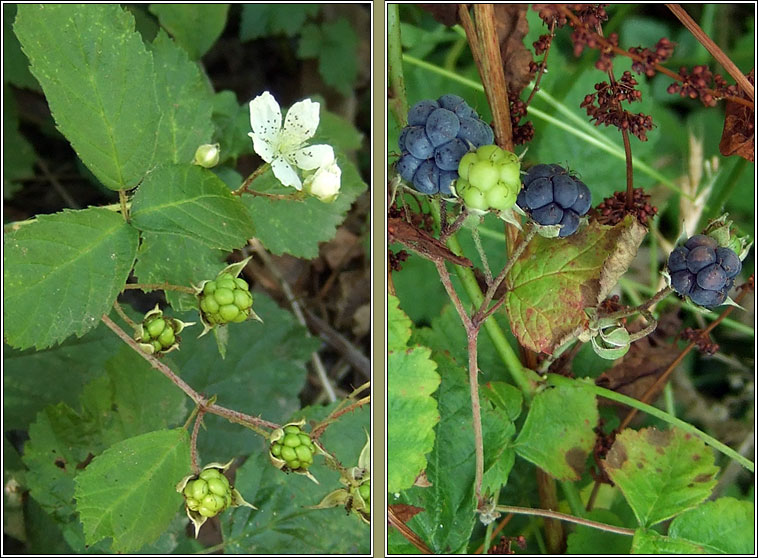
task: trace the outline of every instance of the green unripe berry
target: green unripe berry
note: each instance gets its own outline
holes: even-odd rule
[[[204,506],[201,505],[197,510],[197,512],[201,515],[205,517],[213,517],[218,514],[217,513],[216,511],[212,510],[209,509]]]
[[[500,148],[497,145],[491,144],[482,146],[475,151],[476,155],[479,160],[485,161],[489,161],[493,163],[497,163],[505,159],[505,151]]]
[[[285,462],[289,463],[297,459],[297,455],[295,451],[292,447],[286,446],[281,446],[281,457]]]
[[[289,460],[288,459],[287,464],[291,469],[295,470],[300,468],[301,464],[299,460],[295,459],[293,460]]]
[[[475,164],[479,160],[477,156],[476,152],[469,152],[464,155],[461,159],[458,170],[460,178],[467,180],[469,179],[469,173],[471,166]]]
[[[149,333],[146,329],[143,328],[143,334],[140,340],[144,343],[150,343],[151,339],[151,337]]]
[[[226,305],[233,304],[234,300],[234,295],[232,290],[224,288],[218,288],[214,294],[215,301],[221,306]]]
[[[245,291],[249,290],[249,286],[247,282],[243,279],[239,277],[238,277],[234,279],[235,285],[236,283],[237,288],[241,289]]]
[[[163,350],[163,347],[159,340],[154,340],[150,342],[154,349],[154,352],[159,352]]]
[[[306,446],[302,445],[295,448],[295,452],[299,461],[308,461],[312,460],[312,455],[310,449]]]
[[[159,335],[158,340],[164,348],[169,348],[175,341],[175,336],[174,332],[171,328],[167,328]]]
[[[147,330],[151,337],[155,338],[159,336],[164,330],[166,326],[165,320],[161,318],[158,318],[151,321],[147,324]]]
[[[247,309],[252,305],[252,301],[251,301],[247,291],[237,289],[234,292],[234,304],[238,309],[243,310]]]
[[[225,304],[219,308],[219,314],[224,322],[229,322],[235,319],[238,315],[240,311],[238,307],[233,304]],[[218,296],[218,291],[215,295]]]
[[[285,434],[285,435],[282,441],[283,445],[289,447],[295,448],[301,444],[300,439],[298,435],[293,433]]]
[[[310,437],[306,434],[301,432],[298,436],[302,445],[309,446],[313,445],[312,444]]]
[[[271,446],[271,453],[276,457],[280,457],[281,455],[283,445],[282,447],[280,444],[276,443]]]
[[[187,498],[186,501],[187,506],[190,510],[197,511],[200,506],[200,502],[198,500],[191,498]]]
[[[230,273],[228,272],[224,272],[219,275],[216,279],[217,283],[219,281],[234,280],[234,276]]]
[[[520,170],[520,164],[516,164],[512,165],[501,165],[499,168],[499,176],[502,181],[507,184],[512,185],[516,185],[520,188],[521,183]]]
[[[217,287],[217,285],[215,281],[208,281],[204,286],[203,290],[203,294],[207,295],[211,295],[212,294],[216,291]]]
[[[231,279],[226,279],[224,280],[218,280],[217,283],[217,289],[222,289],[220,288],[227,289],[233,291],[236,287],[236,283]]]
[[[217,313],[220,307],[218,303],[213,296],[209,296],[202,299],[200,303],[201,309],[207,314],[213,314]]]
[[[239,323],[246,321],[248,316],[246,312],[245,311],[241,311],[232,321],[232,322]]]
[[[362,499],[368,504],[370,504],[370,483],[368,482],[359,486],[359,493]]]
[[[209,509],[217,512],[222,510],[225,503],[225,499],[221,496],[212,493],[205,496],[202,500],[201,505]]]
[[[218,495],[223,497],[227,491],[227,486],[225,486],[223,482],[219,479],[214,478],[207,481],[208,488],[211,493]]]
[[[201,472],[199,476],[202,479],[206,481],[213,479],[217,479],[222,476],[218,469],[210,468],[211,469],[206,469]]]
[[[471,184],[486,190],[492,187],[496,182],[499,174],[497,168],[489,162],[480,160],[470,167],[468,180]]]
[[[298,434],[302,431],[300,429],[298,426],[294,425],[288,425],[284,427],[283,431],[287,434],[291,433]]]

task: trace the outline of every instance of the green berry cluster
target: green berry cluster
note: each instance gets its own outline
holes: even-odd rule
[[[179,335],[185,327],[195,324],[191,323],[185,323],[180,320],[173,318],[165,317],[157,304],[154,309],[148,312],[143,319],[142,323],[137,326],[134,336],[143,351],[149,354],[164,354],[178,348],[179,339]]]
[[[223,272],[216,279],[205,283],[199,296],[200,300],[200,308],[206,321],[211,325],[224,324],[232,322],[243,322],[252,314],[253,297],[249,291],[249,287],[246,281],[227,272]]]
[[[484,145],[462,157],[458,169],[459,177],[455,186],[456,192],[463,200],[467,207],[485,212],[490,209],[504,211],[510,208],[514,205],[521,186],[520,171],[520,161],[516,155],[495,145]]]
[[[230,506],[232,502],[232,490],[229,481],[218,469],[210,468],[202,471],[196,480],[190,480],[186,485],[183,491],[186,500],[186,504],[189,509],[198,513],[204,517],[213,517]]]
[[[362,484],[358,488],[359,494],[366,504],[370,504],[370,480],[368,480]]]
[[[283,462],[291,471],[303,471],[308,469],[313,463],[313,457],[316,452],[316,448],[309,435],[303,432],[300,427],[294,424],[289,424],[283,428],[283,436],[273,442],[270,447],[270,452],[272,456],[278,460]]]

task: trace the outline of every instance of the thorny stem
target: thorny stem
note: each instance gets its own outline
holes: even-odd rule
[[[615,526],[589,520],[550,510],[527,508],[512,506],[496,506],[496,510],[501,512],[508,513],[539,516],[578,524],[605,531],[630,536],[635,536],[635,530]]]
[[[483,455],[483,436],[481,422],[481,410],[479,398],[478,377],[479,370],[477,360],[477,339],[479,331],[479,325],[472,328],[467,328],[468,350],[469,375],[470,393],[473,421],[476,466],[475,473],[475,496],[478,509],[483,504],[482,493],[483,471],[484,462]]]
[[[252,182],[267,171],[270,167],[270,163],[265,163],[254,171],[246,178],[238,189],[232,191],[232,195],[240,196],[244,193],[252,193],[248,188]]]
[[[343,408],[333,412],[316,427],[311,431],[311,438],[315,440],[321,436],[328,426],[335,422],[339,417],[347,413],[355,410],[366,404],[370,404],[371,400],[371,395],[363,397],[359,400],[352,403]]]
[[[641,56],[634,54],[610,43],[603,37],[596,33],[596,39],[603,50],[611,50],[617,55],[622,55],[642,63],[647,63]],[[661,65],[656,63],[654,66],[657,72],[661,73],[672,79],[679,81],[683,81],[682,77]],[[740,104],[752,109],[754,102],[738,97],[726,95],[721,98]],[[562,12],[578,26],[584,25],[566,6],[558,5]],[[706,91],[712,94],[716,97],[719,97],[714,90],[706,89]]]
[[[172,370],[153,355],[149,355],[141,350],[138,343],[134,340],[105,314],[101,318],[102,322],[154,368],[163,374],[178,387],[200,407],[204,408],[206,412],[222,416],[232,422],[236,422],[253,430],[265,437],[269,435],[262,428],[274,429],[279,428],[278,424],[216,405],[208,405],[209,400],[195,390],[175,374]]]
[[[198,410],[191,437],[191,444],[190,448],[191,452],[191,463],[192,469],[195,474],[199,474],[200,470],[198,464],[197,443],[197,439],[199,430],[205,410],[201,406]]]
[[[124,311],[118,301],[114,301],[113,307],[119,315],[128,325],[134,329],[135,329],[139,326],[133,321],[129,317]]]
[[[196,294],[195,290],[190,287],[175,285],[165,282],[163,283],[129,283],[125,284],[123,290],[132,290],[136,289],[144,291],[167,290],[181,292],[187,294],[194,295]]]

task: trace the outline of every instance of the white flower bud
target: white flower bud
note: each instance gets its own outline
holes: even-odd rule
[[[306,178],[304,182],[304,189],[312,195],[319,198],[323,202],[328,203],[332,202],[337,198],[340,189],[341,171],[335,160],[327,165],[321,167],[312,175]]]
[[[220,155],[220,146],[217,142],[216,144],[203,144],[197,148],[192,164],[198,165],[205,168],[212,168],[218,164]]]

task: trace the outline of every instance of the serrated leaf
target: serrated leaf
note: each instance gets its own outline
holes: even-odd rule
[[[164,357],[167,364],[195,389],[209,396],[218,395],[218,404],[282,424],[301,404],[298,396],[305,384],[307,372],[306,366],[312,351],[318,350],[320,340],[312,338],[291,313],[278,307],[274,301],[263,293],[254,293],[254,310],[264,319],[265,325],[253,320],[228,325],[229,342],[227,354],[222,366],[215,341],[210,334],[197,339],[196,326],[183,331],[180,349]],[[217,461],[226,462],[230,456],[247,454],[261,442],[259,436],[221,417],[206,414],[204,423],[213,436],[199,436],[198,447],[204,462]],[[187,317],[187,321],[195,321],[196,314]]]
[[[285,474],[272,466],[265,451],[255,451],[237,471],[235,485],[245,498],[258,507],[258,511],[240,507],[220,517],[227,552],[237,554],[331,554],[361,555],[370,553],[371,529],[360,521],[354,514],[347,514],[345,508],[307,509],[312,505],[316,505],[331,491],[341,486],[337,472],[327,467],[323,459],[317,457],[310,469],[320,482],[319,486],[302,475]],[[364,406],[329,426],[320,440],[346,467],[355,466],[365,439],[363,428],[368,429],[370,424],[370,409]],[[325,417],[334,405],[323,407],[308,407],[297,412],[295,417],[305,417],[310,424]],[[261,446],[259,437],[255,449]]]
[[[220,36],[226,24],[229,4],[151,4],[149,8],[150,12],[158,17],[162,27],[168,31],[179,45],[189,54],[190,58],[196,60],[203,56],[213,45]]]
[[[119,214],[98,208],[75,211],[66,210],[52,215],[39,215],[35,221],[5,236],[4,243],[4,291],[5,340],[12,346],[23,349],[28,347],[45,348],[61,341],[73,334],[81,336],[98,324],[101,316],[108,311],[125,283],[135,259],[138,239],[137,231],[125,223]]]
[[[319,243],[331,240],[336,233],[336,229],[357,197],[364,192],[367,186],[361,178],[355,165],[335,149],[338,164],[342,171],[340,194],[334,203],[324,203],[314,197],[309,197],[302,201],[276,200],[246,195],[243,200],[256,226],[256,235],[270,252],[276,254],[286,253],[301,258],[315,258],[318,254]],[[283,188],[270,170],[252,183],[251,190],[281,194],[290,194],[294,192],[293,188]]]
[[[486,397],[495,407],[506,412],[508,418],[512,421],[516,420],[520,414],[523,401],[523,395],[521,391],[513,385],[500,381],[492,381],[485,384],[481,389],[482,395]]]
[[[387,350],[401,350],[406,348],[411,335],[411,322],[407,315],[399,308],[399,299],[393,295],[388,295],[387,324]]]
[[[210,143],[214,128],[211,118],[213,106],[213,95],[197,65],[189,60],[185,51],[179,47],[161,30],[151,46],[154,61],[156,77],[155,81],[156,95],[163,114],[158,131],[158,151],[157,158],[162,162],[191,163],[197,148],[202,144]]]
[[[707,501],[696,508],[682,513],[672,521],[668,531],[668,536],[673,539],[685,540],[703,547],[706,552],[733,555],[745,554],[749,555],[755,553],[755,519],[754,506],[751,502],[738,500],[730,497],[724,497],[714,501]]]
[[[98,327],[81,338],[70,338],[59,345],[43,351],[28,350],[21,352],[5,345],[3,363],[3,379],[4,429],[26,430],[35,417],[45,406],[60,402],[75,405],[84,385],[102,372],[105,362],[118,348],[122,343],[102,322]],[[66,370],[66,381],[61,381],[61,370]]]
[[[481,416],[483,436],[484,458],[482,492],[485,496],[494,494],[497,490],[506,485],[511,470],[515,462],[516,453],[511,446],[511,441],[516,431],[515,426],[504,410],[484,404],[481,410]]]
[[[579,480],[583,473],[587,457],[594,445],[595,435],[593,430],[598,421],[597,403],[595,397],[585,390],[566,386],[546,389],[534,397],[522,429],[514,443],[514,448],[517,454],[533,463],[559,480]]]
[[[282,33],[289,37],[296,35],[308,17],[312,17],[318,14],[321,6],[317,4],[243,4],[240,26],[240,41],[245,41],[259,38],[269,35]]]
[[[701,440],[676,428],[664,432],[653,428],[646,428],[640,431],[625,430],[618,436],[603,465],[610,478],[620,489],[633,510],[640,525],[647,528],[695,506],[707,498],[716,483],[715,477],[719,469],[714,464],[713,453]]]
[[[440,421],[435,430],[434,448],[428,456],[426,478],[431,486],[425,487],[414,486],[402,492],[400,500],[390,499],[391,504],[404,503],[424,509],[406,523],[435,553],[450,554],[461,552],[467,545],[476,521],[474,492],[475,460],[470,396],[466,370],[445,354],[434,353],[442,380],[437,394]],[[388,413],[388,427],[393,428],[393,418]],[[393,452],[388,442],[388,458],[392,458]],[[392,401],[388,391],[388,404]],[[389,493],[394,491],[388,485]]]
[[[39,84],[32,75],[29,70],[29,62],[22,51],[21,46],[12,28],[17,11],[18,4],[5,3],[2,5],[3,13],[3,55],[4,81],[21,88],[27,88],[37,91],[41,90]]]
[[[134,270],[136,276],[141,283],[166,283],[187,286],[198,285],[201,281],[214,278],[224,266],[225,252],[209,247],[205,244],[192,238],[176,234],[162,233],[143,233]],[[197,298],[190,294],[167,290],[165,294],[169,303],[175,311],[185,311],[197,308]],[[192,335],[192,330],[188,330],[184,335]]]
[[[151,432],[119,442],[94,459],[76,479],[76,508],[84,525],[86,542],[91,544],[108,537],[113,537],[113,550],[117,552],[132,552],[156,540],[166,528],[176,514],[183,497],[175,491],[175,485],[190,469],[189,435],[184,428]]]
[[[19,6],[14,29],[31,64],[31,71],[41,84],[57,126],[70,142],[82,161],[105,186],[113,190],[133,188],[152,164],[157,139],[155,126],[161,115],[153,91],[154,71],[152,57],[134,29],[134,20],[131,14],[118,5],[108,4],[27,4]]]
[[[436,364],[430,359],[431,350],[421,347],[398,351],[389,351],[388,358],[387,399],[388,403],[387,414],[388,480],[387,488],[390,493],[410,487],[419,473],[423,472],[427,462],[425,455],[431,450],[434,444],[434,427],[440,419],[436,401],[431,396],[437,389],[440,383],[440,377],[436,370]]]
[[[210,170],[188,164],[160,166],[146,177],[134,197],[132,203],[132,224],[140,230],[158,233],[171,233],[187,237],[200,242],[212,248],[231,250],[241,247],[255,232],[254,224],[239,199],[234,197],[224,183]]]
[[[594,307],[604,299],[631,263],[647,231],[632,215],[613,228],[593,222],[572,236],[562,239],[547,239],[537,235],[532,240],[515,263],[506,279],[509,285],[505,304],[513,332],[522,344],[534,351],[551,354],[555,347],[578,327],[588,323],[584,308]]]
[[[240,105],[234,92],[227,90],[216,93],[213,99],[213,109],[212,118],[216,131],[213,139],[220,144],[220,161],[236,160],[239,155],[253,153],[253,143],[247,134],[250,130],[249,103],[244,103]],[[233,188],[239,187],[243,181],[239,181]]]
[[[652,530],[640,528],[636,531],[632,542],[631,551],[632,554],[646,555],[655,555],[659,554],[668,555],[700,555],[709,553],[703,545],[699,545],[686,540],[678,539],[674,539],[660,534]]]
[[[358,45],[357,35],[346,18],[342,17],[336,21],[323,23],[319,26],[312,24],[308,24],[303,27],[297,55],[302,58],[318,57],[319,63],[319,72],[326,84],[330,85],[346,96],[349,93],[357,77],[357,58],[356,53]]]

